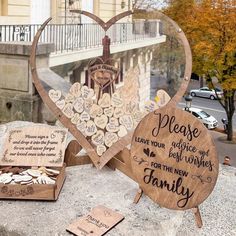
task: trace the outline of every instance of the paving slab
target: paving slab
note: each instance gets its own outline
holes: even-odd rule
[[[118,211],[124,215],[125,219],[113,229],[106,234],[110,236],[180,236],[184,235],[195,236],[201,235],[212,236],[236,235],[236,168],[225,166],[221,166],[220,173],[216,186],[213,192],[205,202],[200,205],[200,209],[203,221],[203,226],[201,229],[197,228],[192,211],[190,210],[184,212],[165,209],[156,204],[146,196],[143,196],[137,205],[132,203],[138,188],[137,184],[119,171],[113,171],[105,167],[100,172],[90,165],[67,167],[67,178],[58,200],[54,202],[30,201],[18,201],[0,200],[0,233],[1,236],[69,236],[70,234],[65,230],[68,225],[76,219],[88,213],[94,207],[98,205],[103,205],[114,210]]]
[[[112,236],[218,236],[236,236],[236,168],[233,167],[220,165],[219,177],[215,188],[211,195],[199,207],[202,215],[203,227],[200,229],[196,227],[194,216],[191,210],[185,211],[186,212],[170,210],[163,208],[144,195],[136,206],[133,201],[138,189],[138,185],[133,181],[119,171],[113,171],[106,167],[99,171],[90,165],[66,167],[67,177],[58,200],[56,202],[38,201],[0,200],[0,236],[67,236],[72,235],[65,230],[68,225],[76,219],[86,214],[94,207],[98,205],[103,205],[114,210],[119,212],[125,216],[124,220],[105,235]],[[14,127],[18,124],[14,122]]]

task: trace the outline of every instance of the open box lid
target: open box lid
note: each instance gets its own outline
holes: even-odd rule
[[[67,135],[67,129],[60,128],[56,127],[44,126],[30,126],[26,127],[18,128],[10,130],[7,134],[4,145],[1,153],[0,154],[0,166],[40,166],[55,167],[59,167],[63,166]]]

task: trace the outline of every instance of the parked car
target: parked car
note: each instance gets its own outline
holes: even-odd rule
[[[201,97],[210,98],[212,100],[217,99],[217,97],[215,93],[215,90],[214,89],[210,89],[207,87],[203,87],[199,89],[194,89],[190,90],[190,93],[192,97],[198,96]],[[216,88],[216,92],[219,98],[221,98],[223,96],[223,92],[218,88]]]
[[[218,122],[215,118],[204,111],[200,109],[191,107],[187,111],[184,107],[184,110],[190,113],[194,116],[198,118],[208,129],[213,129],[217,127],[218,126]]]

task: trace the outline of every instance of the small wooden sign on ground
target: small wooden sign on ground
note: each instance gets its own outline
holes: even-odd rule
[[[103,206],[98,206],[94,208],[87,215],[83,217],[71,224],[67,227],[67,231],[68,231],[78,236],[90,236],[88,235],[97,236],[101,236],[103,235],[117,224],[124,219],[124,216],[119,213],[107,208]]]

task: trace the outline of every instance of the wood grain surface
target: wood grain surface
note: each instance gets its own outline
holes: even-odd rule
[[[166,208],[182,210],[193,208],[197,206],[207,198],[214,188],[217,179],[219,168],[219,163],[217,157],[216,148],[208,131],[202,123],[188,112],[168,106],[157,110],[147,115],[139,124],[134,133],[131,146],[131,166],[136,179],[144,193],[148,196],[155,202]]]

